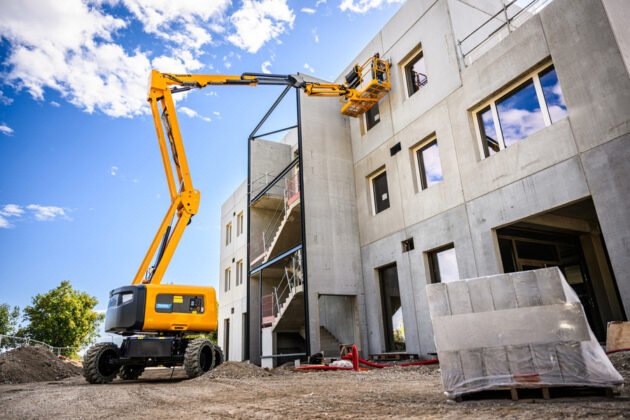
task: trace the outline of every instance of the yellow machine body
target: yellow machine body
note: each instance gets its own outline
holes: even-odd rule
[[[182,285],[146,284],[146,300],[144,322],[142,330],[146,332],[155,331],[181,331],[204,332],[216,331],[218,318],[215,288],[209,287]]]

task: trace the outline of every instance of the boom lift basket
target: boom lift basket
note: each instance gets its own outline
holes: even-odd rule
[[[356,90],[348,97],[341,110],[342,114],[352,117],[356,117],[366,112],[370,109],[391,90],[390,73],[390,67],[389,62],[378,57],[379,56],[373,56],[363,66],[359,67],[362,71],[360,77],[360,81],[364,80],[366,75],[371,75],[368,83],[364,86],[357,86]]]

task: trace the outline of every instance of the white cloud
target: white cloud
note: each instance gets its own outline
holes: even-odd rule
[[[5,124],[1,123],[0,124],[0,133],[9,136],[13,135],[14,131],[12,128]]]
[[[112,166],[109,172],[111,176],[116,176],[118,172],[119,168],[116,166]]]
[[[5,229],[11,228],[12,226],[7,219],[0,215],[0,229],[4,228]]]
[[[223,31],[222,22],[226,9],[232,4],[230,0],[120,0],[135,17],[142,23],[144,31],[148,33],[171,42],[184,49],[199,49],[212,41],[212,37],[208,29],[218,32]]]
[[[270,68],[272,63],[270,62],[272,61],[267,60],[262,63],[261,68],[262,73],[269,74],[271,74],[271,72]]]
[[[176,56],[172,55],[165,55],[154,58],[151,62],[152,67],[162,72],[168,73],[185,74],[192,70],[196,70],[203,67],[203,63],[196,59],[190,51],[181,51]]]
[[[212,122],[211,118],[204,116],[201,115],[196,111],[190,108],[183,106],[178,109],[182,112],[182,113],[186,115],[190,118],[198,118],[203,120],[207,122]]]
[[[503,107],[499,104],[498,112],[504,139],[507,146],[540,130],[545,126],[541,111],[537,108],[533,110]]]
[[[146,112],[145,98],[146,92],[145,81],[151,65],[145,53],[138,50],[129,54],[120,46],[112,42],[111,36],[128,25],[125,21],[106,14],[99,9],[80,0],[49,1],[35,0],[23,0],[19,2],[4,2],[0,20],[0,36],[10,42],[9,55],[4,64],[8,67],[6,81],[19,89],[26,89],[36,100],[43,100],[45,88],[56,90],[71,103],[89,113],[99,110],[110,116],[116,117],[137,115]]]
[[[67,214],[63,208],[55,206],[44,206],[36,204],[29,204],[26,208],[32,211],[34,216],[36,220],[41,221],[50,221],[54,220],[58,217],[67,218]]]
[[[315,69],[307,63],[304,64],[304,69],[308,70],[311,73],[315,73]]]
[[[5,204],[0,210],[0,228],[4,228],[6,229],[14,227],[8,220],[10,217],[14,217],[18,219],[24,214],[24,210],[18,205],[14,204]]]
[[[218,117],[222,116],[220,115],[222,114],[218,111],[213,111],[213,115],[217,116]]]
[[[301,9],[301,12],[308,14],[315,14],[316,12],[316,10],[312,8],[305,7]]]
[[[5,105],[10,105],[13,101],[13,99],[5,95],[3,91],[0,91],[0,104]]]
[[[326,4],[327,2],[327,0],[317,0],[316,4],[315,5],[316,8],[319,7],[320,4]]]
[[[50,104],[51,106],[56,107],[60,107],[60,104],[59,103],[55,101],[51,101]]]
[[[57,91],[61,97],[85,112],[101,112],[112,117],[131,117],[148,113],[146,101],[146,80],[152,66],[164,72],[187,73],[205,67],[200,59],[201,48],[215,42],[212,35],[220,34],[227,41],[251,53],[256,53],[267,41],[276,40],[293,26],[295,16],[285,0],[244,0],[232,16],[226,16],[232,0],[74,0],[23,0],[3,2],[0,17],[0,39],[6,41],[8,46],[4,63],[4,81],[16,91],[25,90],[36,100],[43,101],[47,90]],[[116,42],[115,38],[138,21],[145,33],[150,35],[152,41],[164,39],[167,52],[157,57],[141,47],[126,48]],[[0,90],[0,104],[10,104],[12,100]],[[132,16],[119,17],[119,10],[124,7]],[[228,68],[240,55],[234,54],[226,64]],[[0,130],[8,136],[9,126]],[[209,63],[206,68],[213,69]]]
[[[18,205],[14,204],[6,204],[0,211],[0,215],[6,217],[19,217],[23,215],[24,214],[24,210]]]
[[[285,0],[243,0],[243,4],[241,8],[234,13],[230,18],[230,22],[234,25],[235,31],[227,37],[227,40],[237,46],[251,53],[255,53],[268,41],[274,39],[279,42],[277,38],[286,31],[287,27],[292,28],[295,17],[294,13],[288,6]]]
[[[339,6],[342,11],[349,11],[362,14],[367,12],[373,9],[382,7],[382,5],[387,4],[397,3],[401,3],[405,0],[343,0]]]
[[[316,43],[320,43],[319,42],[318,30],[316,26],[315,28],[313,28],[311,32],[312,32],[314,38],[314,42]]]

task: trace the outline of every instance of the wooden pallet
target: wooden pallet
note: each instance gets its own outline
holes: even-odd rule
[[[397,353],[392,353],[370,354],[369,358],[375,361],[389,361],[412,360],[418,360],[419,358],[417,354],[403,353],[395,352]]]
[[[587,396],[604,396],[610,398],[614,396],[615,388],[590,387],[550,386],[529,386],[525,387],[517,386],[511,387],[502,387],[494,389],[475,392],[459,396],[453,399],[458,402],[474,400],[491,399],[505,399],[510,398],[514,401],[524,400],[541,399],[548,400],[552,398],[582,397]]]

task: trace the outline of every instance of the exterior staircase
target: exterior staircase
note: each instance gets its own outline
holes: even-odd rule
[[[272,295],[275,304],[274,313],[274,319],[271,325],[273,332],[279,327],[285,329],[292,329],[301,325],[303,319],[304,301],[303,297],[304,293],[302,269],[301,260],[301,251],[297,251],[291,258],[289,265],[285,267],[283,276],[278,286],[274,287]],[[291,325],[297,321],[296,325]]]
[[[335,357],[339,356],[340,350],[340,343],[338,339],[324,326],[320,326],[320,349],[326,357]]]

